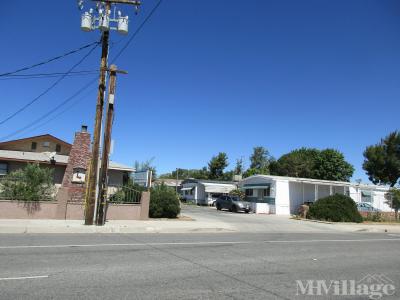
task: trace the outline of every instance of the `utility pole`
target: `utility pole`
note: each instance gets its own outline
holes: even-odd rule
[[[87,187],[86,195],[85,218],[85,225],[93,225],[94,209],[95,206],[98,170],[99,151],[100,143],[101,125],[103,114],[104,98],[106,81],[105,83],[107,63],[109,43],[109,31],[103,31],[102,36],[102,49],[100,69],[99,87],[98,90],[95,121],[92,148],[92,153],[89,174],[89,181]],[[110,5],[108,2],[105,6],[109,9]]]
[[[178,170],[180,169],[176,168],[176,193],[178,193],[178,180],[179,176],[178,175]]]
[[[96,225],[104,225],[105,221],[105,207],[107,195],[108,183],[108,173],[109,157],[111,142],[111,138],[112,128],[114,113],[114,108],[116,85],[116,74],[119,73],[128,74],[124,71],[118,70],[115,65],[111,65],[109,70],[110,72],[110,77],[108,91],[108,103],[103,142],[102,155],[100,174],[99,181],[99,190],[97,202]]]
[[[135,6],[136,12],[140,4],[140,1],[132,0],[91,0],[96,3],[96,16],[92,8],[88,11],[82,14],[81,21],[81,29],[84,31],[91,31],[99,28],[102,32],[102,50],[100,66],[99,86],[97,100],[95,122],[93,137],[91,162],[90,163],[88,180],[85,199],[85,225],[93,225],[94,215],[96,200],[96,194],[98,190],[98,170],[100,139],[103,114],[106,79],[107,61],[108,57],[109,39],[109,30],[116,30],[122,34],[128,34],[128,16],[123,16],[119,10],[117,16],[114,8],[114,14],[111,18],[111,5],[122,4],[129,4]],[[78,0],[78,6],[82,11],[84,0]],[[118,26],[114,27],[110,26],[110,23],[114,23]]]

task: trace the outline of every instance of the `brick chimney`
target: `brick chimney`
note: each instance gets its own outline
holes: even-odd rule
[[[90,135],[87,131],[87,126],[83,125],[80,132],[76,132],[74,140],[72,147],[70,151],[68,162],[64,175],[61,188],[67,189],[69,197],[68,201],[80,202],[84,200],[86,176],[91,155],[90,148],[91,142]]]

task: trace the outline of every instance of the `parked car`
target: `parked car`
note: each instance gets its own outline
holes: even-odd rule
[[[211,195],[211,200],[209,200],[209,205],[213,206],[213,208],[216,204],[216,202],[219,197],[219,195]]]
[[[363,212],[379,212],[382,211],[374,207],[370,204],[369,203],[365,203],[361,202],[362,203],[357,203],[357,207],[358,211]]]
[[[244,211],[245,213],[249,213],[251,209],[250,210],[250,205],[248,202],[242,201],[239,197],[226,195],[227,196],[220,196],[216,201],[216,206],[217,210],[226,209],[230,211],[235,212]]]

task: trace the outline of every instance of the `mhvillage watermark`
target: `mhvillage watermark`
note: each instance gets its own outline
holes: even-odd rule
[[[317,296],[367,296],[368,298],[373,300],[380,299],[385,296],[392,296],[396,293],[396,288],[393,281],[383,274],[368,274],[360,280],[296,280],[297,290],[296,295]]]

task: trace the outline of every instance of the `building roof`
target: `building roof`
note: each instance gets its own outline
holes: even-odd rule
[[[136,169],[131,167],[115,162],[110,160],[109,163],[109,169],[116,170],[132,172],[136,171],[134,170]]]
[[[208,180],[198,179],[190,178],[182,181],[182,184],[189,183],[199,183],[203,184],[207,183],[222,184],[228,184],[235,185],[238,183],[231,181],[222,181],[212,180]]]
[[[390,188],[386,186],[381,186],[370,184],[355,183],[339,181],[325,180],[306,178],[288,177],[284,176],[268,175],[254,175],[243,179],[242,183],[243,182],[252,178],[264,178],[278,180],[285,180],[293,182],[300,182],[312,184],[329,185],[341,186],[345,186],[358,187],[368,189],[379,189],[386,190]]]
[[[50,163],[51,158],[54,158],[56,164],[66,165],[68,162],[68,157],[70,156],[54,154],[54,152],[28,152],[20,151],[4,150],[0,150],[0,159],[7,160],[17,161],[30,162]]]
[[[54,152],[30,152],[18,151],[4,150],[0,150],[0,160],[6,160],[28,162],[51,163],[50,161],[53,156],[56,165],[67,165],[69,156],[65,155],[61,155],[55,154],[54,156]],[[111,161],[109,163],[109,169],[116,170],[132,172],[134,171],[134,168],[118,163]]]
[[[45,134],[41,135],[35,136],[19,139],[6,141],[4,142],[0,142],[0,146],[9,144],[10,143],[27,141],[38,138],[47,137],[57,141],[58,142],[66,145],[71,147],[72,145],[69,143],[54,136],[50,134]]]

